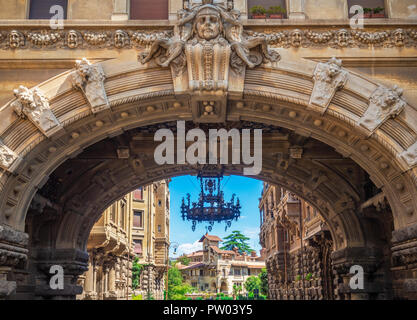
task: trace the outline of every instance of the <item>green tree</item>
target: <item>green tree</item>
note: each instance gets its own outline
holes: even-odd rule
[[[266,268],[263,268],[261,272],[258,276],[261,281],[260,292],[261,290],[262,295],[268,295],[268,276]]]
[[[247,242],[250,238],[249,238],[245,236],[239,231],[233,231],[231,234],[224,238],[224,240],[226,240],[221,248],[221,249],[226,250],[233,250],[234,247],[237,247],[240,254],[244,253],[245,252],[249,254],[253,251]]]
[[[247,292],[252,292],[256,289],[260,290],[261,289],[261,285],[262,283],[260,278],[256,276],[249,276],[244,284],[244,285]]]
[[[133,259],[132,270],[132,285],[133,289],[137,289],[140,283],[140,276],[142,271],[144,267],[143,265],[139,264],[139,260],[138,257],[135,257],[134,261]]]
[[[182,256],[177,259],[177,262],[179,262],[183,265],[184,265],[188,266],[191,260],[190,258],[189,258],[185,255]]]
[[[193,288],[189,285],[185,283],[184,282],[182,275],[180,271],[176,266],[172,266],[168,271],[168,299],[173,300],[186,300],[185,294],[193,291]]]

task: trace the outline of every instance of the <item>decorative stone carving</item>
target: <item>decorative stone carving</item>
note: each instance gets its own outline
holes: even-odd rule
[[[383,86],[379,86],[375,91],[370,98],[370,103],[368,108],[364,115],[359,119],[358,124],[366,128],[372,133],[390,117],[395,117],[402,112],[406,104],[406,103],[402,98],[403,90],[395,85],[393,89],[389,89]]]
[[[406,34],[404,30],[400,28],[394,31],[392,37],[394,45],[398,47],[401,47],[405,45],[405,40]]]
[[[81,36],[78,31],[72,30],[71,30],[67,33],[66,38],[67,46],[72,49],[74,49],[78,47],[80,45],[81,41]]]
[[[124,47],[129,44],[129,37],[128,35],[125,31],[121,30],[117,30],[114,34],[114,46],[119,49]]]
[[[242,34],[243,38],[257,37],[264,38],[269,46],[286,48],[329,48],[341,49],[346,48],[370,48],[375,49],[399,47],[417,48],[417,29],[403,29],[387,28],[369,31],[359,31],[343,29],[335,29],[332,26],[332,30],[325,29],[317,30],[285,29],[273,30],[263,33],[245,29]],[[48,33],[43,30],[21,31],[13,30],[8,33],[0,31],[0,49],[23,49],[38,48],[42,46],[68,49],[80,48],[84,49],[95,48],[114,48],[123,49],[131,48],[130,39],[132,44],[141,47],[151,45],[157,40],[165,39],[166,41],[173,38],[174,34],[171,30],[160,30],[150,31],[144,29],[133,31],[117,29],[113,31],[105,30],[70,30],[66,32]],[[187,17],[191,9],[183,9],[181,17]],[[166,52],[155,53],[155,59],[162,54],[161,59],[165,58]],[[235,12],[229,8],[226,12]],[[59,39],[55,37],[51,35],[59,35]],[[25,44],[25,36],[29,41]],[[1,42],[7,37],[8,41]]]
[[[38,46],[42,47],[52,45],[54,44],[61,39],[61,35],[59,33],[55,32],[49,32],[44,30],[41,32],[32,32],[28,33],[27,38],[30,42],[36,46]]]
[[[314,32],[310,30],[306,32],[306,38],[315,43],[326,43],[330,41],[333,37],[334,36],[333,32],[329,31],[324,32],[322,33]]]
[[[87,59],[83,58],[82,60],[77,60],[75,65],[76,71],[72,75],[72,82],[75,88],[79,88],[83,92],[90,104],[92,109],[92,113],[97,113],[103,110],[110,108],[109,102],[107,96],[104,86],[105,74],[100,64],[92,65]]]
[[[8,40],[9,38],[9,42],[8,44],[10,49],[16,49],[24,46],[25,44],[25,39],[22,33],[18,31],[14,30],[13,30],[9,33]]]
[[[166,34],[150,43],[149,51],[139,54],[139,60],[144,64],[154,59],[155,63],[163,67],[170,66],[176,93],[180,94],[186,92],[192,94],[192,103],[193,120],[197,122],[219,122],[225,120],[226,110],[226,97],[224,93],[228,91],[238,95],[242,95],[244,78],[246,67],[253,68],[267,61],[275,62],[279,60],[280,56],[277,52],[269,50],[265,36],[251,35],[243,32],[243,25],[239,20],[240,12],[223,3],[215,3],[211,0],[207,0],[192,6],[187,6],[178,12],[178,21],[175,26],[173,36]],[[136,34],[132,37],[136,43],[148,43],[151,37]]]
[[[100,46],[106,43],[109,39],[108,35],[106,33],[102,32],[85,32],[83,35],[84,40],[89,44],[95,46]]]
[[[229,63],[238,74],[246,67],[253,68],[259,65],[265,60],[278,61],[280,57],[277,52],[269,51],[265,37],[243,35],[243,25],[238,21],[240,14],[237,10],[226,8],[221,4],[215,4],[211,1],[205,1],[203,5],[198,5],[191,8],[186,8],[178,12],[178,20],[172,37],[164,37],[153,42],[149,52],[140,55],[141,62],[146,63],[155,57],[155,62],[164,67],[174,63],[175,75],[182,74],[187,64],[191,90],[225,90],[227,86],[228,69]]]
[[[17,100],[11,104],[18,116],[29,119],[42,133],[49,137],[53,133],[62,128],[62,127],[50,108],[48,99],[44,95],[40,89],[36,88],[31,90],[21,85],[19,88],[14,90],[14,94]]]
[[[10,149],[0,141],[0,167],[7,170],[8,169],[9,169],[14,162],[18,157],[17,154]]]
[[[417,142],[412,145],[405,151],[400,155],[407,163],[410,167],[417,165]]]
[[[358,41],[362,43],[370,45],[377,44],[383,42],[389,38],[389,33],[385,31],[379,32],[373,32],[375,33],[370,32],[360,31],[354,31],[356,30],[352,31],[352,36]]]
[[[348,72],[342,69],[342,61],[334,57],[325,63],[318,63],[314,72],[313,78],[314,80],[314,86],[312,94],[310,100],[310,107],[324,114],[327,109],[337,90],[343,87],[347,80],[348,76]]]

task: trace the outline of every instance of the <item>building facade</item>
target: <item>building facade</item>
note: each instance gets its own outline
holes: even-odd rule
[[[218,236],[206,234],[200,240],[202,243],[203,249],[187,255],[190,260],[189,265],[177,265],[181,271],[185,281],[199,292],[214,293],[223,293],[229,295],[233,295],[233,287],[237,286],[242,288],[242,293],[246,293],[244,284],[249,276],[257,276],[265,266],[265,262],[263,256],[257,256],[254,250],[249,256],[246,253],[240,254],[237,248],[233,250],[223,250],[218,247],[222,240]]]
[[[333,243],[329,229],[324,220],[313,206],[281,187],[265,183],[259,205],[261,224],[260,241],[266,252],[266,265],[268,273],[269,295],[270,299],[285,300],[299,300],[303,299],[314,300],[327,300],[334,299],[334,279],[331,261],[331,255],[333,248]]]
[[[103,214],[93,227],[88,240],[89,266],[88,271],[79,277],[79,285],[83,287],[83,293],[77,297],[78,299],[93,300],[116,300],[127,299],[134,295],[151,296],[156,299],[163,299],[163,295],[167,265],[169,242],[169,194],[168,179],[135,190],[113,204],[103,212]],[[139,283],[139,287],[132,291],[132,264],[136,256],[139,260],[138,263],[144,266]]]
[[[397,299],[417,299],[417,170],[417,63],[417,29],[415,0],[289,0],[272,2],[264,0],[189,0],[146,1],[142,0],[0,0],[0,247],[0,298],[73,299],[80,289],[77,280],[89,267],[87,244],[90,231],[105,209],[137,186],[185,174],[196,174],[198,169],[188,162],[162,166],[154,161],[154,133],[170,121],[187,121],[190,128],[205,124],[211,128],[263,129],[262,171],[256,177],[291,190],[320,210],[331,233],[333,243],[332,266],[337,275],[337,298],[356,299],[383,298],[387,290]],[[62,264],[67,274],[64,291],[49,291],[49,267]],[[366,270],[367,285],[363,291],[351,290],[349,267],[360,263]],[[273,19],[271,13],[259,20],[251,8],[261,5],[266,8],[275,4],[287,8],[283,18]],[[366,13],[365,21],[350,18],[353,3],[375,10]],[[228,162],[224,173],[242,175],[245,166]],[[203,13],[210,15],[212,32],[205,32],[200,19]],[[60,5],[53,14],[48,13],[52,3]]]

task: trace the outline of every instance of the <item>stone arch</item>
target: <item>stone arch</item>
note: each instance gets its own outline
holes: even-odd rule
[[[24,231],[26,214],[37,191],[43,187],[54,170],[96,143],[119,136],[135,128],[179,120],[200,122],[200,114],[196,116],[192,96],[177,93],[169,70],[158,66],[152,62],[144,65],[137,62],[126,62],[113,60],[94,65],[84,62],[94,76],[85,83],[79,83],[78,70],[71,70],[39,85],[33,90],[22,88],[15,92],[16,98],[0,109],[2,121],[0,125],[1,152],[0,195],[0,223],[21,235],[16,247],[25,247]],[[376,100],[393,92],[360,75],[344,70],[346,77],[344,85],[337,91],[320,93],[329,95],[327,102],[314,102],[320,92],[316,87],[318,70],[326,68],[326,64],[307,61],[295,61],[288,57],[279,62],[271,62],[252,70],[247,70],[241,94],[230,93],[224,116],[226,121],[244,121],[283,128],[295,133],[298,137],[311,138],[334,149],[344,158],[348,158],[365,171],[376,186],[382,190],[392,209],[396,234],[399,242],[407,238],[407,227],[416,222],[416,153],[414,149],[417,134],[416,109],[397,95],[394,106],[402,105],[398,115],[374,120],[379,124],[372,130],[361,124],[369,109],[375,107]],[[357,210],[364,199],[342,174],[335,169],[309,159],[299,160],[299,164],[290,165],[292,176],[288,179],[288,168],[285,159],[264,155],[264,168],[259,178],[281,185],[306,199],[322,212],[329,224],[337,249],[366,247],[366,235]],[[88,219],[76,212],[82,197],[69,187],[65,199],[66,205],[54,238],[46,239],[52,247],[63,249],[70,248],[85,249],[87,231],[91,228],[100,210],[132,189],[156,179],[195,172],[195,168],[184,166],[161,167],[153,166],[127,180],[126,185],[103,193],[103,207],[98,206],[96,201],[85,215]],[[113,170],[122,176],[136,170],[134,166],[129,172],[119,167],[103,173],[96,168],[89,173],[95,174],[96,185],[100,185]],[[324,192],[333,188],[340,194],[333,202]],[[241,166],[228,166],[229,173],[241,174]],[[31,102],[38,114],[30,112]],[[134,159],[140,164],[142,159]]]

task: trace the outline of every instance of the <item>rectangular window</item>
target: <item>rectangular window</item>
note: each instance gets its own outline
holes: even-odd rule
[[[142,254],[142,240],[133,240],[134,244],[134,253],[140,255]]]
[[[133,200],[136,201],[142,201],[143,199],[143,189],[141,186],[140,188],[134,191],[133,192]]]
[[[204,276],[204,271],[202,270],[200,270],[200,276]]]
[[[252,8],[256,6],[262,6],[267,12],[270,8],[271,7],[275,7],[279,6],[284,9],[286,9],[286,1],[284,0],[249,0],[247,1],[249,18],[253,18],[253,14],[251,11]],[[266,12],[267,17],[269,18],[270,14],[271,13]],[[286,17],[286,13],[285,12],[284,17]],[[268,184],[267,183],[266,188],[268,188]]]
[[[67,0],[31,0],[30,2],[29,19],[49,19],[59,13],[55,9],[51,15],[50,11],[53,6],[58,5],[62,7],[63,9],[63,15],[64,13],[63,19],[67,19]]]
[[[138,228],[143,228],[143,211],[134,211],[133,223],[133,227]]]
[[[361,6],[365,9],[365,8],[369,9],[384,8],[384,10],[380,11],[379,14],[384,14],[385,17],[385,0],[348,0],[348,3],[349,17],[351,17],[356,13],[351,14],[350,12],[350,8],[355,5],[357,5]],[[367,17],[366,14],[368,12],[364,12],[365,18]],[[368,11],[369,10],[364,10],[364,11]]]
[[[234,268],[234,275],[236,276],[240,276],[241,274],[241,269],[239,268]]]
[[[130,20],[168,20],[168,0],[130,0]]]
[[[161,225],[158,225],[158,232],[161,232]]]

